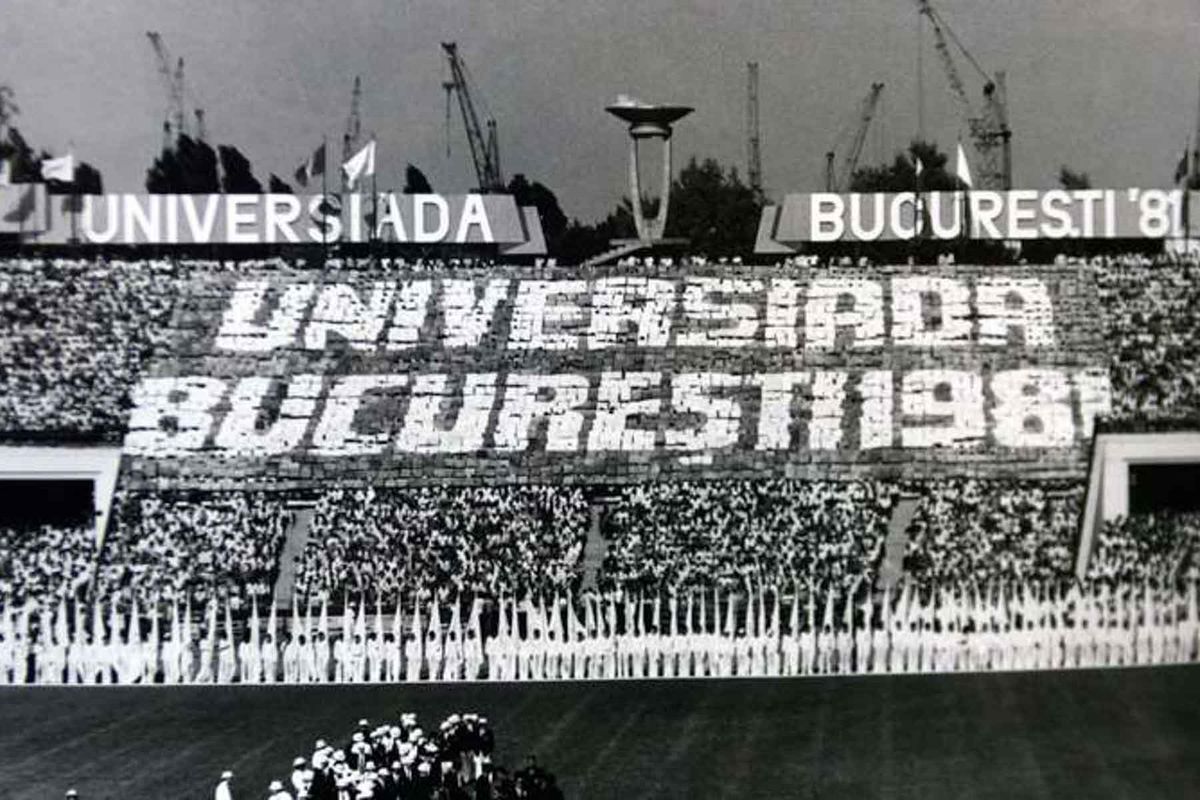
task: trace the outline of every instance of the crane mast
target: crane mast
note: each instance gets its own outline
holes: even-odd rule
[[[146,34],[154,52],[158,71],[167,95],[167,112],[163,121],[164,150],[169,148],[176,137],[183,133],[184,115],[183,104],[183,60],[179,59],[177,66],[172,70],[171,59],[159,32],[149,30]]]
[[[361,76],[356,75],[354,80],[350,108],[343,136],[342,164],[347,163],[357,150],[361,136]],[[345,173],[340,171],[342,176],[343,191],[347,190]]]
[[[188,123],[185,108],[185,86],[184,59],[181,57],[176,60],[172,69],[172,58],[158,32],[149,30],[146,34],[155,54],[157,69],[167,94],[167,113],[163,122],[164,149],[170,148],[179,135],[188,135]],[[203,142],[207,135],[204,110],[197,107],[194,111],[197,138]]]
[[[868,131],[877,109],[884,84],[877,82],[872,84],[866,96],[861,102],[856,116],[857,126],[850,144],[845,153],[840,174],[836,170],[836,152],[832,149],[826,153],[825,188],[828,192],[841,191],[848,187],[856,170],[864,148]]]
[[[456,93],[480,190],[484,192],[503,191],[504,185],[500,164],[500,154],[495,120],[489,117],[482,123],[476,109],[465,67],[458,54],[457,44],[453,42],[443,42],[442,47],[447,57],[451,79],[443,84],[446,90],[448,104],[451,93]]]
[[[757,192],[762,192],[762,172],[758,89],[759,81],[759,67],[758,62],[748,62],[747,67],[748,76],[747,91],[747,175],[750,186]]]
[[[957,37],[953,30],[927,0],[917,0],[919,13],[929,20],[933,33],[936,51],[961,114],[967,123],[969,135],[979,160],[976,170],[979,188],[1008,190],[1012,184],[1011,161],[1011,130],[1008,125],[1005,72],[998,72],[993,76],[988,74]],[[978,110],[969,98],[965,83],[959,71],[951,47],[951,43],[965,57],[983,81],[982,108]]]

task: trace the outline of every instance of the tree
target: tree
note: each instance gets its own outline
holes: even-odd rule
[[[195,140],[184,134],[179,134],[173,148],[167,148],[157,157],[147,173],[146,184],[147,191],[151,193],[205,194],[221,192],[221,184],[218,173],[218,158],[211,146],[204,142]]]
[[[917,187],[916,164],[918,158],[922,166],[920,185],[921,191],[949,191],[966,188],[956,175],[948,171],[949,156],[940,151],[935,143],[918,140],[914,140],[905,151],[896,153],[891,164],[861,167],[854,172],[850,182],[850,192],[897,192],[914,191]]]
[[[679,237],[688,239],[692,250],[710,256],[729,256],[747,253],[752,250],[764,202],[760,194],[742,181],[735,167],[725,172],[717,161],[710,158],[700,162],[692,158],[673,182],[665,234],[668,238]]]
[[[230,194],[262,194],[262,185],[253,175],[249,161],[236,147],[228,145],[219,145],[218,153],[221,169],[221,191]]]
[[[270,173],[269,180],[268,191],[272,194],[293,194],[295,193],[290,184],[280,178],[275,173]]]
[[[1061,165],[1058,180],[1061,187],[1066,190],[1079,190],[1090,189],[1092,184],[1089,175],[1083,172],[1078,172],[1071,170],[1067,165]]]
[[[4,128],[10,121],[14,117],[19,113],[19,108],[12,99],[14,95],[13,90],[8,85],[0,84],[0,133],[2,133]]]
[[[433,191],[430,183],[422,171],[411,163],[406,165],[405,174],[405,182],[403,190],[403,194],[432,194]]]
[[[8,160],[10,172],[10,180],[14,183],[32,183],[41,181],[40,159],[33,149],[24,138],[17,127],[9,125],[8,130],[7,141],[0,142],[0,159]]]
[[[506,191],[513,196],[518,208],[531,206],[537,209],[549,251],[561,239],[568,225],[568,220],[559,203],[555,194],[540,182],[529,183],[524,174],[516,174],[510,181]]]

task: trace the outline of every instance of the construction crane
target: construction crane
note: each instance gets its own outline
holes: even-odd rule
[[[758,62],[748,62],[747,67],[748,74],[747,95],[747,137],[748,159],[747,174],[750,186],[754,191],[762,193],[762,173],[758,90],[759,68]]]
[[[443,83],[447,96],[447,124],[449,120],[449,106],[452,94],[456,93],[465,128],[480,191],[485,192],[499,192],[504,190],[505,186],[501,170],[499,148],[495,121],[489,113],[482,124],[477,112],[467,69],[458,54],[457,43],[443,41],[442,46],[448,61],[451,78]]]
[[[837,173],[835,165],[837,143],[826,154],[825,177],[825,188],[829,193],[847,189],[856,170],[865,144],[868,131],[878,106],[880,96],[884,87],[883,83],[877,82],[872,84],[866,96],[860,103],[855,118],[857,126],[849,145],[844,154],[841,172]],[[844,141],[845,127],[838,133],[837,142]]]
[[[978,62],[928,0],[917,0],[919,13],[929,20],[935,41],[935,47],[956,102],[968,126],[969,135],[978,158],[976,183],[979,188],[1005,190],[1010,189],[1012,184],[1011,153],[1011,131],[1008,125],[1006,98],[1005,73],[1001,71],[992,76]],[[970,99],[951,50],[952,44],[975,70],[983,81],[981,105],[977,107]]]
[[[182,80],[183,76],[183,61],[181,57],[176,67],[172,70],[172,61],[160,34],[155,31],[148,31],[146,35],[150,42],[155,55],[159,74],[167,94],[167,110],[162,126],[165,150],[172,145],[174,138],[183,132],[184,122],[184,109]]]
[[[185,84],[184,61],[182,57],[175,60],[172,69],[172,59],[159,33],[155,31],[148,31],[147,35],[155,54],[159,74],[167,93],[168,109],[163,122],[164,149],[169,148],[177,137],[188,133],[185,109]],[[206,129],[203,108],[194,109],[197,136],[202,142],[206,137]]]
[[[343,137],[343,163],[347,162],[357,151],[361,135],[361,96],[362,92],[360,76],[355,76],[352,92],[351,104]]]

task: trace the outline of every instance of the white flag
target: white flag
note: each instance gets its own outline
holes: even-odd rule
[[[923,172],[923,163],[919,157],[915,157],[915,172],[917,177],[920,177]]]
[[[968,161],[961,142],[957,144],[956,176],[969,188],[973,185]]]
[[[361,177],[375,175],[375,142],[373,139],[364,147],[341,166],[345,176],[348,189],[353,189]]]
[[[74,181],[75,164],[73,155],[69,154],[58,158],[45,159],[41,163],[41,175],[44,180],[55,180],[69,182]]]
[[[6,186],[11,184],[11,175],[10,164],[7,158],[3,160],[0,160],[0,186]]]

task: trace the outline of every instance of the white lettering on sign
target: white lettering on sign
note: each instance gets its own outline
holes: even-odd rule
[[[59,215],[49,219],[48,241],[63,242],[77,233],[84,244],[212,244],[257,245],[281,242],[306,243],[366,242],[373,237],[383,241],[429,245],[527,243],[529,232],[520,229],[521,212],[511,195],[479,195],[400,194],[385,192],[374,195],[347,192],[340,200],[319,194],[301,196],[276,194],[115,194],[83,196],[79,226]]]
[[[316,454],[328,456],[346,456],[367,455],[381,453],[388,442],[387,434],[377,432],[364,432],[356,429],[354,423],[367,393],[387,388],[407,387],[409,381],[406,375],[349,375],[337,380],[328,394],[324,410],[313,436],[313,449]]]
[[[743,380],[741,376],[723,373],[682,373],[674,377],[671,384],[671,406],[676,413],[700,416],[700,425],[679,429],[665,430],[665,444],[668,449],[691,451],[696,450],[715,450],[732,447],[737,444],[741,415],[741,406],[735,399],[716,397],[713,392],[741,387]]]
[[[535,424],[544,423],[546,431],[545,449],[549,452],[572,452],[580,449],[580,436],[584,423],[583,408],[588,401],[589,383],[586,377],[581,375],[561,374],[537,375],[515,374],[508,377],[505,396],[498,418],[494,444],[499,451],[524,451],[529,445]]]
[[[757,334],[759,325],[758,313],[754,306],[745,302],[714,302],[713,295],[733,296],[762,294],[763,285],[760,281],[708,278],[688,278],[684,288],[683,313],[686,320],[700,324],[699,328],[679,334],[675,343],[681,347],[700,347],[721,348],[750,346]]]
[[[185,378],[145,378],[135,389],[132,396],[134,407],[131,413],[124,445],[125,452],[135,455],[171,456],[202,449],[213,421],[212,411],[228,388],[225,381],[216,378],[189,377]]]
[[[853,346],[857,348],[880,347],[883,343],[884,329],[883,299],[881,286],[875,281],[859,279],[823,279],[814,280],[809,292],[805,313],[805,348],[810,349],[833,349],[838,329],[849,329],[853,334]],[[849,308],[843,307],[848,300]]]
[[[969,290],[961,281],[927,276],[892,279],[892,338],[897,345],[925,348],[946,347],[959,347],[971,344],[971,332]],[[937,325],[932,327],[926,319],[927,299],[936,303]]]
[[[591,350],[625,346],[623,335],[628,328],[637,332],[634,341],[638,347],[663,347],[667,345],[671,329],[671,313],[674,303],[675,285],[673,281],[640,277],[624,277],[596,280],[592,296],[590,327],[588,333],[588,346]]]
[[[544,427],[546,452],[624,452],[729,450],[736,447],[749,410],[758,409],[755,451],[835,450],[849,447],[845,434],[848,424],[859,426],[859,449],[969,447],[992,441],[998,447],[1057,449],[1073,447],[1090,432],[1093,418],[1107,412],[1111,392],[1105,373],[1095,370],[1020,369],[999,371],[989,378],[964,370],[865,371],[823,370],[741,374],[718,372],[605,372],[595,377],[581,374],[468,373],[458,378],[443,373],[346,375],[325,383],[317,374],[292,376],[274,422],[263,430],[259,425],[271,387],[270,379],[145,378],[135,392],[126,449],[132,455],[164,456],[206,451],[219,455],[267,456],[298,450],[329,457],[379,454],[388,450],[417,455],[526,451]],[[377,393],[399,393],[408,401],[382,404]],[[794,446],[792,431],[807,424],[808,438]],[[892,397],[899,389],[901,418],[895,420]],[[220,420],[215,410],[227,404],[230,410]]]
[[[423,279],[361,283],[286,283],[275,289],[265,280],[241,280],[233,288],[214,344],[220,351],[257,352],[298,347],[315,351],[325,351],[331,335],[357,351],[402,350],[418,346],[425,326],[438,321],[430,342],[441,349],[485,346],[485,336],[505,332],[507,349],[559,351],[681,347],[715,349],[758,348],[793,350],[876,349],[889,345],[927,349],[1006,346],[1016,343],[1032,349],[1055,347],[1054,313],[1048,288],[1040,278],[981,278],[970,280],[920,275],[893,278],[888,284],[861,278],[821,277],[806,285],[790,278],[766,281],[699,277],[672,279],[637,277],[603,278],[595,280]]]
[[[804,244],[841,241],[906,241],[921,233],[939,241],[962,237],[965,218],[969,238],[995,240],[1124,238],[1185,239],[1197,223],[1196,194],[1188,190],[1128,189],[1033,190],[1021,189],[1002,191],[988,190],[879,193],[820,193],[787,195],[781,205],[764,208],[762,220],[774,234],[768,241],[774,248],[783,245],[799,251]],[[914,212],[918,205],[927,213],[918,216]]]
[[[920,448],[940,446],[957,448],[981,444],[986,431],[982,380],[978,374],[957,370],[917,370],[904,375],[901,402],[902,413],[907,417],[927,423],[904,426],[901,432],[903,446]]]
[[[519,286],[513,311],[508,345],[510,349],[531,349],[564,350],[578,348],[579,334],[571,329],[562,330],[570,323],[578,323],[583,317],[581,306],[565,301],[566,296],[585,294],[588,282],[580,280],[565,281],[523,281]]]
[[[258,377],[241,379],[235,386],[230,399],[231,407],[221,425],[214,444],[217,449],[230,456],[264,456],[296,449],[300,446],[308,427],[322,389],[323,379],[318,375],[296,375],[286,384],[287,396],[280,405],[277,419],[265,430],[259,430],[258,422],[264,411],[263,403],[270,389],[271,379]]]
[[[657,416],[661,410],[662,400],[656,397],[634,399],[635,393],[658,387],[662,376],[656,372],[632,372],[628,373],[606,372],[601,374],[598,395],[588,449],[593,452],[604,451],[649,451],[655,448],[656,431],[629,427],[631,418],[640,415]]]
[[[184,348],[191,363],[234,364],[226,377],[192,376],[181,365],[143,380],[134,392],[126,452],[141,457],[269,458],[292,452],[309,458],[510,459],[522,470],[521,454],[542,450],[546,456],[646,454],[684,465],[712,464],[724,457],[811,462],[858,458],[845,453],[946,448],[1058,451],[1072,458],[1113,403],[1109,377],[1102,365],[1080,366],[1077,356],[1056,357],[1086,339],[1075,329],[1056,330],[1053,298],[1063,291],[1060,276],[986,274],[967,268],[938,274],[881,270],[866,278],[844,270],[769,278],[749,269],[733,275],[612,275],[551,279],[492,274],[366,279],[241,278],[231,281],[222,313],[195,335],[212,344],[212,359],[196,347]],[[428,201],[425,226],[438,225],[439,206]],[[261,361],[266,375],[246,375],[245,366]],[[1036,351],[1032,364],[1022,364],[1020,351]]]
[[[408,411],[396,442],[397,451],[417,453],[456,453],[482,450],[484,443],[484,436],[496,392],[497,373],[472,374],[466,374],[461,391],[461,401],[454,424],[446,429],[439,421],[444,406],[451,402],[448,390],[450,380],[448,375],[419,375],[414,379]]]

